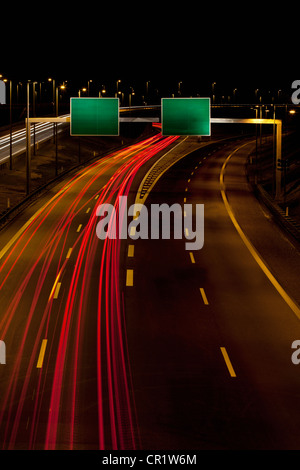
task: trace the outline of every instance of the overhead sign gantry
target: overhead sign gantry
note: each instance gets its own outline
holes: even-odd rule
[[[245,124],[272,125],[276,127],[276,198],[280,198],[282,193],[282,121],[275,119],[242,119],[220,118],[211,118],[211,105],[210,98],[162,98],[161,110],[162,135],[207,136],[211,136],[211,124]],[[40,122],[52,122],[57,123],[66,122],[70,122],[71,136],[115,136],[119,135],[120,123],[122,119],[134,122],[144,120],[149,122],[149,118],[120,118],[119,98],[71,98],[71,115],[66,117],[48,118],[26,118],[27,136],[27,167],[30,173],[30,158],[31,140],[30,124]],[[27,182],[30,178],[27,174]]]
[[[162,135],[167,136],[211,136],[211,111],[210,98],[163,98],[161,102],[161,111]]]
[[[71,98],[71,115],[70,127],[72,136],[119,136],[119,98]]]

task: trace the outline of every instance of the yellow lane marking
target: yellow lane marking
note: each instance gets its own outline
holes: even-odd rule
[[[190,258],[192,263],[195,264],[195,260],[194,255],[191,251],[190,254]]]
[[[221,347],[221,351],[229,372],[232,378],[233,378],[237,377],[230,360],[228,354],[225,347]]]
[[[49,298],[48,303],[52,298],[53,296],[56,291],[59,281],[60,276],[61,274],[61,270],[55,280],[55,281],[51,292]]]
[[[209,303],[205,292],[203,288],[200,288],[200,292],[204,303],[205,305],[209,305]]]
[[[243,231],[237,221],[235,217],[232,209],[228,201],[226,193],[226,189],[224,181],[224,176],[226,167],[229,161],[234,154],[242,148],[250,144],[248,143],[243,145],[238,148],[228,156],[223,165],[220,176],[221,193],[224,204],[232,222],[241,238],[255,260],[267,277],[272,284],[297,317],[300,320],[300,309],[279,283],[270,271],[261,257]]]
[[[39,209],[36,212],[20,229],[11,239],[0,252],[0,261],[3,257],[11,247],[20,237],[26,230],[31,224],[31,223],[35,221],[42,212],[59,197],[65,192],[69,189],[73,182],[71,181],[70,183],[63,188],[54,196]],[[79,176],[78,175],[78,180],[82,178],[88,174],[90,170],[88,170],[83,174]]]
[[[69,259],[71,255],[72,251],[72,249],[71,247],[68,251],[66,258],[67,259]]]
[[[81,223],[78,227],[77,232],[78,234],[80,232],[82,228],[82,224]]]
[[[10,248],[18,239],[25,231],[28,227],[42,212],[49,204],[49,202],[48,202],[35,213],[22,227],[11,239],[7,244],[0,252],[0,261],[6,253]]]
[[[155,179],[151,184],[151,186],[147,189],[147,193],[141,197],[141,194],[143,186],[148,177],[151,173],[153,170],[155,166],[159,165],[162,160],[170,153],[186,141],[188,137],[185,137],[184,139],[169,150],[151,167],[143,179],[137,192],[137,195],[135,200],[135,204],[140,203],[145,204],[145,202],[147,198],[151,191],[158,181],[166,171],[174,165],[178,160],[168,166],[163,170],[161,172]],[[180,159],[180,160],[186,156],[191,152],[189,151],[188,153],[183,155]]]
[[[37,364],[37,368],[40,369],[44,366],[43,365],[46,349],[48,340],[43,340],[39,356]]]
[[[91,208],[90,207],[86,210],[86,214],[88,214],[90,212]]]
[[[54,295],[54,299],[58,299],[59,294],[61,287],[62,284],[60,283],[58,283],[56,287]]]
[[[134,245],[129,245],[128,248],[128,257],[134,257]]]
[[[127,270],[126,286],[131,287],[129,286],[133,286],[133,277],[134,271],[130,269]]]

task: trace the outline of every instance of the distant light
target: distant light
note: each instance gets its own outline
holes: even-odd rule
[[[289,111],[289,114],[293,115],[296,114],[296,111],[293,109]]]

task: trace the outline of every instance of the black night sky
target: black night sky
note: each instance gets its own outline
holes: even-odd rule
[[[22,12],[22,7],[18,8],[17,17],[27,19],[10,29],[11,34],[2,39],[2,47],[0,59],[0,72],[16,80],[42,80],[53,75],[58,81],[73,80],[75,88],[90,79],[102,81],[107,85],[120,79],[129,86],[142,88],[147,80],[151,80],[152,86],[170,93],[181,80],[183,94],[209,94],[212,82],[217,82],[220,93],[231,93],[237,87],[246,101],[249,89],[251,95],[256,88],[275,90],[281,89],[289,92],[292,82],[297,79],[298,64],[297,55],[297,28],[291,24],[292,19],[289,11],[281,6],[274,11],[263,7],[257,2],[238,4],[198,4],[194,2],[185,2],[180,4],[127,2],[110,4],[102,3],[73,6],[69,4],[50,6],[42,11],[32,3],[29,10]]]

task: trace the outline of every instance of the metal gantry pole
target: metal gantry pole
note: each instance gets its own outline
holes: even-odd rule
[[[12,80],[10,80],[10,170],[14,169],[13,168],[13,160],[12,147],[13,143],[12,136]]]
[[[26,140],[27,144],[26,151],[26,191],[27,195],[29,195],[31,191],[31,134],[30,113],[30,84],[28,81],[27,86],[27,108],[26,129]]]
[[[280,199],[282,195],[282,173],[281,169],[282,151],[282,121],[274,121],[277,123],[276,136],[276,195],[276,199]]]
[[[278,200],[280,200],[282,196],[282,173],[281,169],[282,151],[282,121],[277,119],[242,119],[220,118],[212,118],[210,123],[232,123],[255,124],[259,124],[260,126],[264,124],[272,125],[276,125],[276,163],[275,186],[276,184],[275,192],[276,196],[274,197]]]

